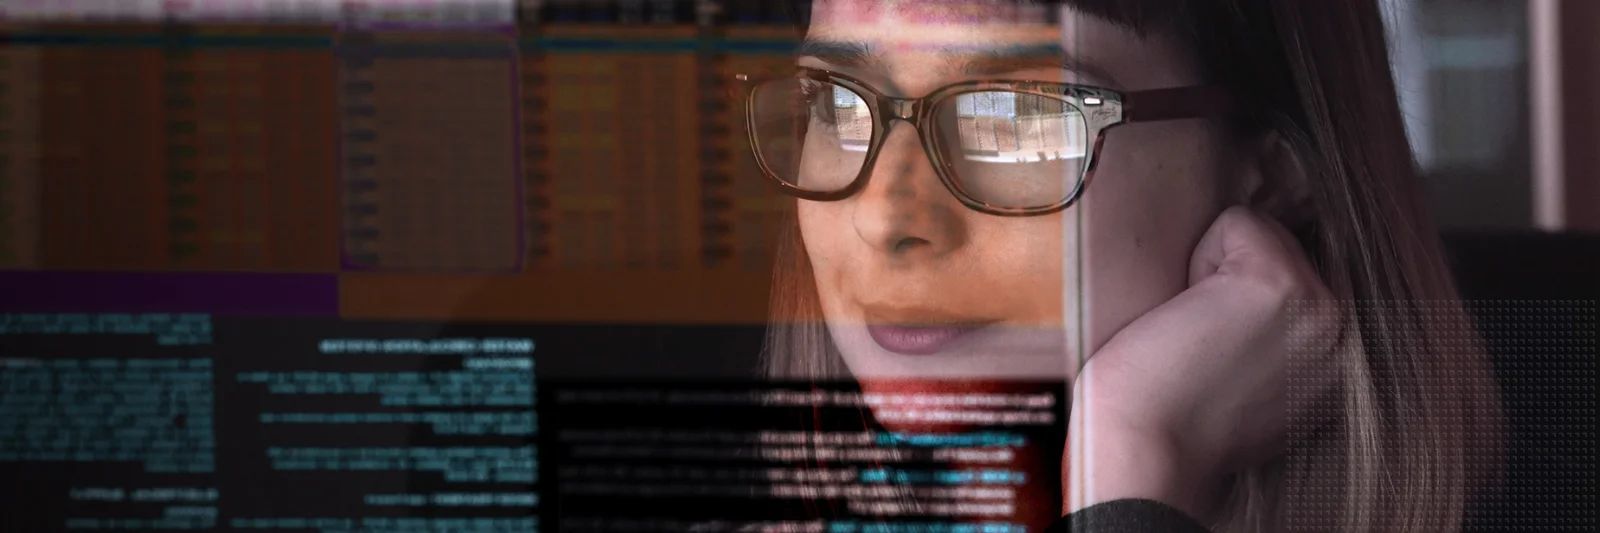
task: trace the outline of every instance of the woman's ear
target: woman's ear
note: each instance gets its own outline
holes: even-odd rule
[[[1289,228],[1299,227],[1313,219],[1314,209],[1309,178],[1301,159],[1288,141],[1280,133],[1272,132],[1257,139],[1248,147],[1250,160],[1237,190],[1236,202],[1268,214]]]

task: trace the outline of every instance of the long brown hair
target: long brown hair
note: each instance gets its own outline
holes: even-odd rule
[[[1210,82],[1229,87],[1248,108],[1238,127],[1251,134],[1275,133],[1285,140],[1306,171],[1313,207],[1309,220],[1295,228],[1322,277],[1355,315],[1354,341],[1342,353],[1343,398],[1339,422],[1323,428],[1291,427],[1311,434],[1307,444],[1290,449],[1281,460],[1239,475],[1215,526],[1218,531],[1324,530],[1404,532],[1460,531],[1468,500],[1498,477],[1502,438],[1499,399],[1484,351],[1463,310],[1428,210],[1398,105],[1384,23],[1376,0],[1059,0],[1064,4],[1142,33],[1161,32],[1191,50]],[[810,267],[795,221],[791,219],[779,245],[772,297],[772,318],[764,358],[767,373],[782,378],[837,379],[849,375],[825,328]]]

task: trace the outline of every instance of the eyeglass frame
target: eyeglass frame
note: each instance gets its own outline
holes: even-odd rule
[[[837,201],[851,197],[864,188],[895,120],[911,123],[942,184],[966,207],[986,214],[1008,217],[1040,216],[1062,211],[1076,202],[1092,180],[1107,131],[1124,124],[1225,116],[1233,112],[1233,102],[1228,90],[1218,85],[1206,84],[1137,91],[1122,91],[1080,84],[1002,79],[960,82],[940,87],[919,98],[893,98],[857,78],[829,70],[811,67],[794,67],[799,74],[760,76],[740,73],[733,76],[744,103],[748,145],[760,170],[792,197],[815,201]],[[960,95],[996,91],[1047,97],[1066,103],[1084,115],[1087,136],[1094,138],[1087,148],[1081,178],[1065,199],[1047,206],[1015,208],[990,204],[976,199],[962,188],[952,164],[945,158],[936,126],[924,127],[923,119],[946,100]],[[761,151],[757,134],[755,92],[765,83],[798,77],[841,86],[863,97],[872,120],[872,132],[861,169],[848,185],[836,191],[822,192],[804,189],[787,182],[771,169]]]

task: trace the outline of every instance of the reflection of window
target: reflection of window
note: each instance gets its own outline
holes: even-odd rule
[[[1080,113],[1065,101],[1051,97],[1004,92],[964,94],[957,98],[957,125],[964,152],[970,160],[997,162],[1029,162],[1082,157],[1087,147],[1085,125]]]
[[[1532,194],[1527,172],[1531,167],[1529,132],[1529,5],[1538,2],[1463,2],[1452,0],[1382,0],[1386,5],[1400,102],[1419,165],[1432,182],[1429,188],[1439,225],[1446,228],[1508,226],[1524,226],[1531,217]],[[1568,4],[1586,4],[1593,0],[1579,0]]]
[[[961,95],[957,97],[958,116],[975,116],[1013,118],[1016,113],[1016,93],[987,92]]]
[[[841,88],[835,87],[833,90],[833,95],[835,107],[839,109],[845,109],[860,106],[864,107],[865,103],[860,96],[851,91]]]
[[[835,109],[834,116],[835,127],[843,148],[852,151],[865,151],[872,132],[872,124],[867,106],[863,99],[852,91],[835,86],[832,91]]]

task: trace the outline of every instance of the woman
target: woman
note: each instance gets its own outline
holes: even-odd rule
[[[766,365],[774,377],[823,379],[851,375],[868,392],[947,378],[1002,380],[1044,376],[1073,383],[1064,508],[1074,519],[1105,520],[1105,509],[1133,507],[1133,514],[1171,514],[1216,530],[1459,531],[1474,484],[1493,471],[1500,415],[1483,355],[1467,329],[1423,201],[1399,112],[1377,0],[1067,0],[1045,11],[1033,1],[814,0],[795,75],[750,79],[752,143],[767,175],[798,198],[794,228],[779,255]]]

